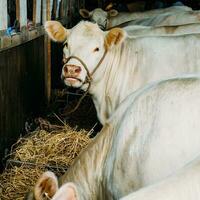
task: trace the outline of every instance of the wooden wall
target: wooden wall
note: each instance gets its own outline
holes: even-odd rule
[[[29,116],[35,116],[39,114],[45,102],[44,74],[44,35],[38,38],[30,41],[21,45],[11,48],[7,50],[0,51],[0,158],[4,157],[5,150],[9,148],[24,131],[25,122]]]

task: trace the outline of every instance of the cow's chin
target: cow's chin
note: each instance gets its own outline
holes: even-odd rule
[[[70,87],[78,88],[82,86],[83,85],[83,81],[81,79],[73,78],[64,78],[63,80],[65,84],[66,85]]]

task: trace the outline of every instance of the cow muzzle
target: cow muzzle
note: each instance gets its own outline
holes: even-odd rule
[[[91,82],[91,77],[88,69],[85,63],[79,58],[75,56],[71,56],[67,58],[66,58],[63,60],[64,64],[62,72],[62,78],[67,81],[72,83],[78,80],[78,81],[83,84],[81,85]],[[69,64],[69,61],[70,59],[74,59],[78,60],[81,65],[81,66],[76,65],[72,64]],[[85,69],[86,73],[85,81],[80,78],[82,76],[80,76],[83,69]]]
[[[69,64],[65,64],[63,67],[63,73],[62,71],[63,75],[63,78],[66,79],[73,79],[81,81],[82,80],[78,78],[82,70],[80,66],[73,65]]]

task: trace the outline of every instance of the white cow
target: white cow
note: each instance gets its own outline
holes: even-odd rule
[[[93,22],[95,22],[103,29],[108,29],[128,21],[130,21],[138,19],[142,19],[156,16],[164,13],[170,15],[176,14],[184,12],[192,11],[192,9],[186,6],[172,6],[172,7],[161,9],[157,9],[144,12],[132,12],[134,13],[128,12],[120,12],[120,13],[116,10],[113,9],[109,11],[104,11],[103,9],[99,8],[97,8],[90,12],[88,10],[84,9],[80,9],[79,12],[82,17],[88,19]]]
[[[40,200],[41,193],[47,193],[54,200],[111,200],[118,199],[132,192],[161,180],[172,174],[185,165],[199,154],[200,150],[200,125],[199,121],[200,117],[200,76],[189,76],[187,77],[175,78],[170,80],[166,80],[149,85],[133,93],[126,98],[101,131],[85,150],[83,150],[66,173],[60,180],[60,189],[58,189],[58,182],[56,177],[51,173],[45,173],[38,181],[34,190],[36,200]]]
[[[195,33],[200,33],[200,23],[196,23],[198,24],[189,24],[174,26],[161,26],[157,27],[147,26],[143,26],[137,25],[127,26],[123,28],[127,33],[130,37],[143,36],[160,36],[181,35]]]
[[[125,197],[120,199],[121,200],[195,200],[200,199],[200,157],[198,157],[192,162],[188,165],[171,176],[161,181],[160,182],[147,187],[143,188],[136,192],[134,192]]]
[[[163,26],[172,26],[183,25],[187,24],[200,23],[200,12],[198,11],[193,11],[191,12],[186,12],[178,13],[174,15],[165,14],[161,14],[157,16],[143,19],[139,19],[130,21],[117,25],[116,26],[121,28],[129,26],[137,25],[146,26],[154,26],[158,27]],[[116,25],[112,25],[109,27],[113,27]]]
[[[87,67],[92,80],[90,82],[91,86],[88,91],[92,96],[97,112],[98,117],[103,125],[106,121],[122,101],[127,96],[133,91],[150,82],[185,73],[196,72],[200,72],[200,34],[194,34],[181,36],[145,37],[139,37],[135,38],[126,37],[126,33],[121,29],[117,28],[113,29],[108,32],[103,32],[97,25],[90,22],[81,22],[76,26],[69,30],[65,29],[59,22],[48,21],[45,26],[47,32],[54,41],[61,42],[65,41],[66,45],[64,48],[64,62],[66,62],[62,70],[62,77],[66,85],[74,87],[79,87],[85,90],[88,88],[88,77],[87,72],[84,67],[84,62]],[[79,58],[72,57],[69,61],[69,56],[75,56]]]

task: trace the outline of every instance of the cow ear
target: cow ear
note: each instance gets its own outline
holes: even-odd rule
[[[117,10],[113,9],[112,9],[109,11],[108,12],[109,17],[114,17],[118,15],[119,14]]]
[[[54,41],[57,42],[62,42],[66,41],[67,37],[69,33],[69,31],[63,27],[63,26],[60,22],[56,21],[47,21],[45,24],[45,30],[50,38]]]
[[[91,17],[91,12],[90,12],[86,9],[79,9],[79,13],[83,18],[87,19]]]
[[[121,44],[124,40],[126,36],[126,32],[123,29],[119,28],[114,28],[110,30],[105,37],[105,48],[108,49],[112,48],[113,44],[114,46],[117,45]]]
[[[69,182],[71,183],[67,183],[62,186],[55,195],[52,200],[79,200],[77,189],[75,185],[76,184]]]
[[[58,189],[58,182],[57,178],[53,172],[48,171],[44,173],[43,173],[37,182],[34,189],[34,195],[36,200],[38,200],[42,199],[43,196],[49,196],[47,197],[52,198],[57,191]]]

